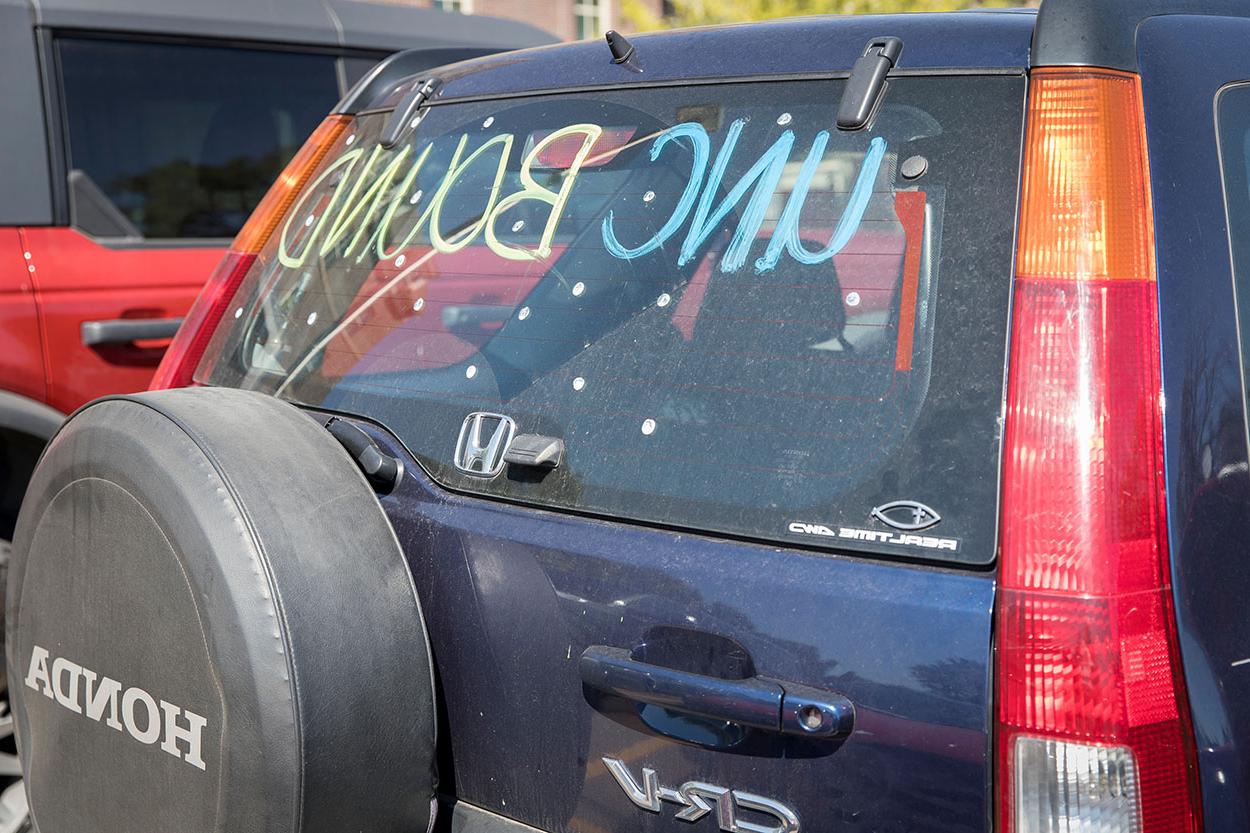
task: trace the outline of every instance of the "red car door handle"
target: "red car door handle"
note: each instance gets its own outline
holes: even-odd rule
[[[132,343],[136,341],[172,338],[182,323],[182,318],[165,318],[161,319],[121,319],[83,322],[81,326],[81,335],[83,344],[88,347],[100,345],[123,344]]]
[[[854,725],[854,706],[848,698],[836,693],[759,676],[743,679],[722,679],[632,660],[629,650],[591,645],[582,655],[579,668],[583,684],[599,691],[634,701],[659,706],[673,711],[730,722],[766,731],[809,737],[830,738],[849,735]]]

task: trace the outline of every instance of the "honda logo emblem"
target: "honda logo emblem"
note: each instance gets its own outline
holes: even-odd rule
[[[467,416],[462,425],[457,443],[454,460],[457,469],[468,474],[481,477],[495,477],[502,471],[505,464],[504,457],[515,433],[516,423],[509,417],[495,413],[476,412]]]

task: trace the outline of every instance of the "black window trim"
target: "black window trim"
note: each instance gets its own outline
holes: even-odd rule
[[[1217,159],[1220,171],[1220,183],[1224,210],[1234,317],[1238,338],[1237,351],[1243,410],[1250,413],[1250,382],[1247,378],[1247,339],[1250,335],[1250,321],[1243,321],[1241,313],[1241,300],[1238,285],[1237,253],[1234,242],[1233,227],[1233,207],[1228,188],[1227,164],[1222,131],[1223,121],[1221,117],[1223,100],[1228,93],[1241,90],[1250,90],[1250,79],[1227,83],[1218,89],[1213,100],[1213,118],[1215,131]],[[1246,430],[1246,452],[1250,455],[1250,420],[1243,420]],[[1250,159],[1245,163],[1247,184],[1250,187]],[[1250,132],[1250,113],[1244,119]],[[1250,203],[1250,192],[1246,198]],[[1246,279],[1250,280],[1250,275],[1244,275]]]
[[[850,76],[849,70],[793,73],[756,74],[729,76],[690,76],[678,79],[631,82],[627,85],[615,84],[571,84],[567,86],[470,95],[437,95],[425,105],[432,106],[501,101],[522,98],[536,98],[587,93],[668,88],[702,87],[784,82],[847,80]],[[1024,67],[949,67],[945,68],[908,68],[891,70],[887,78],[931,77],[1027,76],[1028,70]],[[351,113],[358,118],[393,111],[391,106],[367,106]],[[415,76],[408,76],[399,81],[376,98],[385,99],[395,87],[410,82]]]
[[[945,561],[886,550],[853,549],[825,543],[814,543],[796,539],[781,539],[750,535],[742,532],[715,530],[677,523],[635,518],[581,507],[540,504],[509,495],[486,494],[446,483],[434,477],[422,463],[419,457],[397,433],[376,418],[366,414],[339,410],[323,405],[312,406],[284,398],[284,402],[324,422],[326,418],[335,417],[352,423],[377,440],[387,452],[400,451],[415,464],[423,490],[444,493],[488,507],[494,505],[536,513],[543,513],[558,519],[577,518],[698,538],[714,543],[728,541],[774,551],[781,550],[802,552],[812,556],[888,565],[902,565],[955,575],[995,575],[999,565],[998,553],[989,563]],[[995,507],[995,539],[1001,531],[1001,487]],[[396,499],[392,496],[382,502],[385,511]],[[1001,470],[1002,444],[1000,439],[998,452],[1000,480]]]

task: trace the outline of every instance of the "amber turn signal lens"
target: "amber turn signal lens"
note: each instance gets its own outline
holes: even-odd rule
[[[351,116],[328,116],[317,128],[275,181],[236,237],[231,247],[232,252],[254,254],[260,251],[289,209],[309,176],[319,165],[351,121]]]
[[[1032,73],[1025,152],[1017,275],[1033,278],[1073,280],[1124,279],[1153,280],[1154,266],[1151,207],[1139,76],[1104,70],[1038,69]]]

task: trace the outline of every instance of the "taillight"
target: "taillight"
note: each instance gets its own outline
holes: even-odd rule
[[[1109,70],[1035,70],[1030,88],[1008,389],[997,632],[999,827],[1003,833],[1178,833],[1201,828],[1190,723],[1178,651],[1167,552],[1158,315],[1152,210],[1139,77]]]
[[[150,390],[188,386],[219,322],[260,252],[292,205],[299,193],[351,120],[350,116],[330,116],[321,123],[276,180],[245,224],[199,294],[170,345],[150,384]]]

